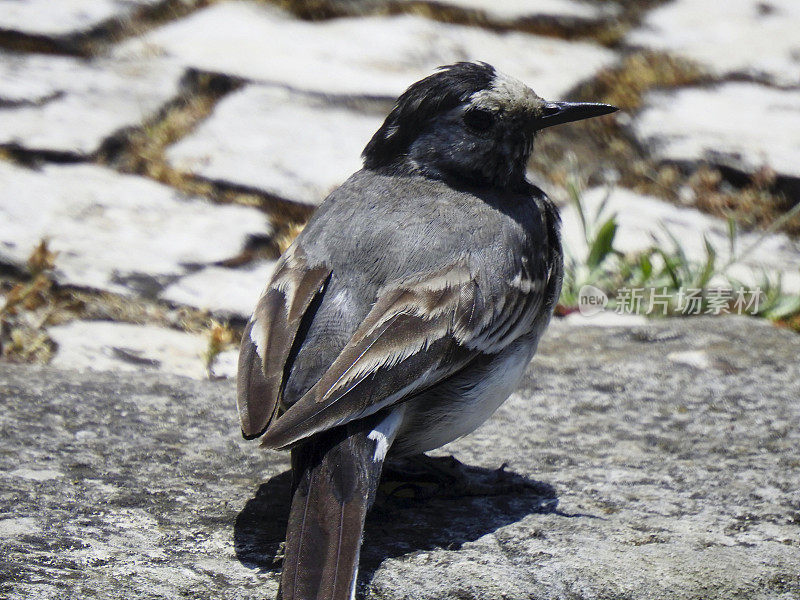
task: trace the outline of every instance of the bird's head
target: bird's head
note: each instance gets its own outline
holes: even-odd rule
[[[486,63],[460,62],[440,69],[435,73],[413,84],[399,97],[395,106],[363,151],[364,164],[367,169],[395,172],[411,171],[435,178],[462,181],[473,185],[507,188],[523,183],[535,135],[540,130],[550,126],[611,113],[618,109],[610,105],[591,103],[550,102],[541,98],[523,83],[496,70]]]

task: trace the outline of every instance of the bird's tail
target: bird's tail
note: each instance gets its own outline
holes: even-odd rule
[[[350,600],[354,598],[360,550],[365,517],[374,499],[386,451],[394,436],[394,431],[380,427],[388,421],[391,426],[400,419],[374,417],[318,434],[292,450],[293,496],[288,525],[278,600]]]

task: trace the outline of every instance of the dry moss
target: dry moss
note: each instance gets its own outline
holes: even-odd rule
[[[209,378],[213,378],[213,372],[216,359],[220,353],[233,346],[235,341],[240,341],[241,337],[226,323],[221,323],[214,320],[210,320],[206,334],[208,342],[203,358],[206,371]]]
[[[638,109],[641,105],[643,93],[655,88],[676,87],[701,83],[708,79],[708,74],[698,65],[691,61],[652,51],[641,51],[626,56],[618,65],[601,70],[593,80],[581,89],[580,96],[611,104],[627,111]]]
[[[745,185],[737,188],[730,185],[719,170],[706,166],[701,166],[688,177],[688,184],[694,193],[696,206],[706,212],[727,218],[732,217],[744,226],[766,228],[780,220],[792,209],[793,205],[786,195],[776,190],[776,173],[768,168],[763,168],[751,175]],[[782,223],[781,230],[794,235],[800,235],[800,215],[795,215]]]
[[[193,194],[208,195],[211,191],[211,185],[197,182],[169,166],[164,157],[166,148],[189,134],[209,115],[222,97],[241,86],[240,82],[227,77],[208,75],[199,75],[187,85],[184,94],[163,111],[157,118],[125,133],[106,144],[100,153],[100,161],[112,164],[124,172],[140,174]]]

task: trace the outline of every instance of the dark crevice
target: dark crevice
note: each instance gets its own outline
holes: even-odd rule
[[[91,160],[91,156],[70,152],[45,149],[34,149],[22,147],[17,144],[0,144],[0,148],[7,158],[13,162],[34,169],[38,169],[47,163],[64,164],[71,164],[85,162]]]

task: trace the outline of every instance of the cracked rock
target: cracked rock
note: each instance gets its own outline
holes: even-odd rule
[[[0,31],[9,31],[32,36],[52,38],[64,38],[86,33],[110,22],[128,19],[145,9],[152,8],[162,4],[166,4],[165,0],[56,0],[11,0],[4,2],[0,16]]]
[[[120,174],[97,165],[48,166],[37,172],[0,161],[0,178],[4,183],[0,206],[0,262],[23,268],[29,255],[41,239],[47,239],[51,250],[57,251],[55,276],[58,282],[128,295],[137,294],[153,296],[165,285],[205,265],[210,265],[238,255],[251,235],[270,235],[272,228],[267,216],[253,207],[214,204],[195,198],[185,198],[173,189],[142,177]]]
[[[797,42],[797,33],[800,26],[800,4],[794,0],[727,0],[723,5],[717,0],[675,0],[652,10],[646,16],[641,27],[630,33],[626,39],[628,43],[673,53],[698,62],[720,76],[742,75],[778,85],[791,86],[800,85],[800,47]]]
[[[612,51],[590,43],[567,41],[514,32],[496,33],[472,27],[440,23],[415,16],[344,18],[318,22],[299,21],[274,7],[250,2],[229,2],[214,5],[122,45],[116,52],[121,56],[148,56],[154,53],[185,66],[323,94],[395,98],[413,82],[429,74],[439,66],[461,60],[483,60],[529,84],[543,97],[559,98],[603,67],[609,66],[617,57]],[[243,56],[256,58],[242,61]]]
[[[800,180],[800,90],[780,90],[753,83],[741,82],[730,82],[707,88],[682,88],[677,90],[651,92],[645,95],[641,112],[634,119],[632,125],[634,134],[642,144],[646,145],[657,159],[686,163],[705,162],[732,168],[745,173],[752,173],[765,166],[771,168],[779,175],[794,180]]]
[[[483,14],[490,23],[508,26],[520,25],[538,20],[556,21],[567,26],[582,23],[588,23],[600,21],[611,17],[619,13],[619,7],[614,4],[591,3],[572,0],[539,0],[532,2],[525,0],[507,0],[500,2],[489,0],[445,0],[431,3],[437,6],[444,6],[466,11],[477,11]],[[400,0],[412,2],[417,0]]]
[[[167,159],[175,169],[211,180],[232,183],[258,189],[283,199],[314,205],[318,204],[350,175],[361,168],[361,151],[383,121],[383,116],[367,115],[345,107],[334,105],[318,97],[289,92],[284,89],[259,86],[249,86],[225,98],[218,104],[210,118],[200,125],[197,130],[168,149]]]
[[[251,314],[274,269],[276,261],[262,261],[236,269],[211,266],[184,277],[169,286],[160,294],[160,298],[181,305],[185,305],[207,310],[217,315],[247,319]]]
[[[89,61],[67,57],[43,55],[22,55],[0,52],[0,145],[9,145],[33,152],[50,152],[82,157],[94,155],[107,139],[126,128],[138,126],[156,116],[160,110],[179,95],[182,69],[166,62],[146,59],[128,61],[100,59]]]
[[[209,375],[206,370],[204,357],[208,344],[207,338],[198,334],[192,334],[153,325],[140,325],[103,321],[74,321],[67,324],[49,328],[47,334],[59,347],[51,363],[55,367],[83,372],[90,371],[151,372],[172,374],[197,379],[205,379]],[[222,362],[223,368],[212,370],[212,376],[230,377],[235,375],[235,362],[223,357]]]

